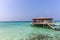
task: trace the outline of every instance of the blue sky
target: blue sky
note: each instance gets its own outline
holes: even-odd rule
[[[60,0],[0,0],[0,21],[27,21],[28,19],[28,21],[32,20],[32,18],[46,17],[50,17],[55,19],[53,20],[60,20]]]

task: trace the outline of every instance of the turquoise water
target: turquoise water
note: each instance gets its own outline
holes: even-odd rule
[[[54,38],[51,39],[56,40],[60,40],[60,31],[57,31],[50,29],[37,27],[33,27],[31,26],[31,22],[0,22],[0,40],[26,40],[27,39],[28,40],[28,37],[33,34],[38,35],[39,34],[43,35],[47,35]],[[59,23],[60,23],[60,22],[56,22]]]

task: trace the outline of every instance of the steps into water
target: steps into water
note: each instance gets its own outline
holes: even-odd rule
[[[55,29],[57,29],[55,27],[49,24],[47,24],[50,28]]]

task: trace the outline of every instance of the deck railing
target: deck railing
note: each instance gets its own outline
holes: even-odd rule
[[[55,24],[55,22],[50,22],[52,23],[48,22],[32,22],[32,24]]]

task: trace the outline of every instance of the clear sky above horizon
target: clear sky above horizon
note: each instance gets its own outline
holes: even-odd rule
[[[60,20],[60,0],[0,0],[0,21],[27,21],[28,19],[28,21],[32,20],[32,18],[46,17],[50,17],[55,19],[53,20]]]

